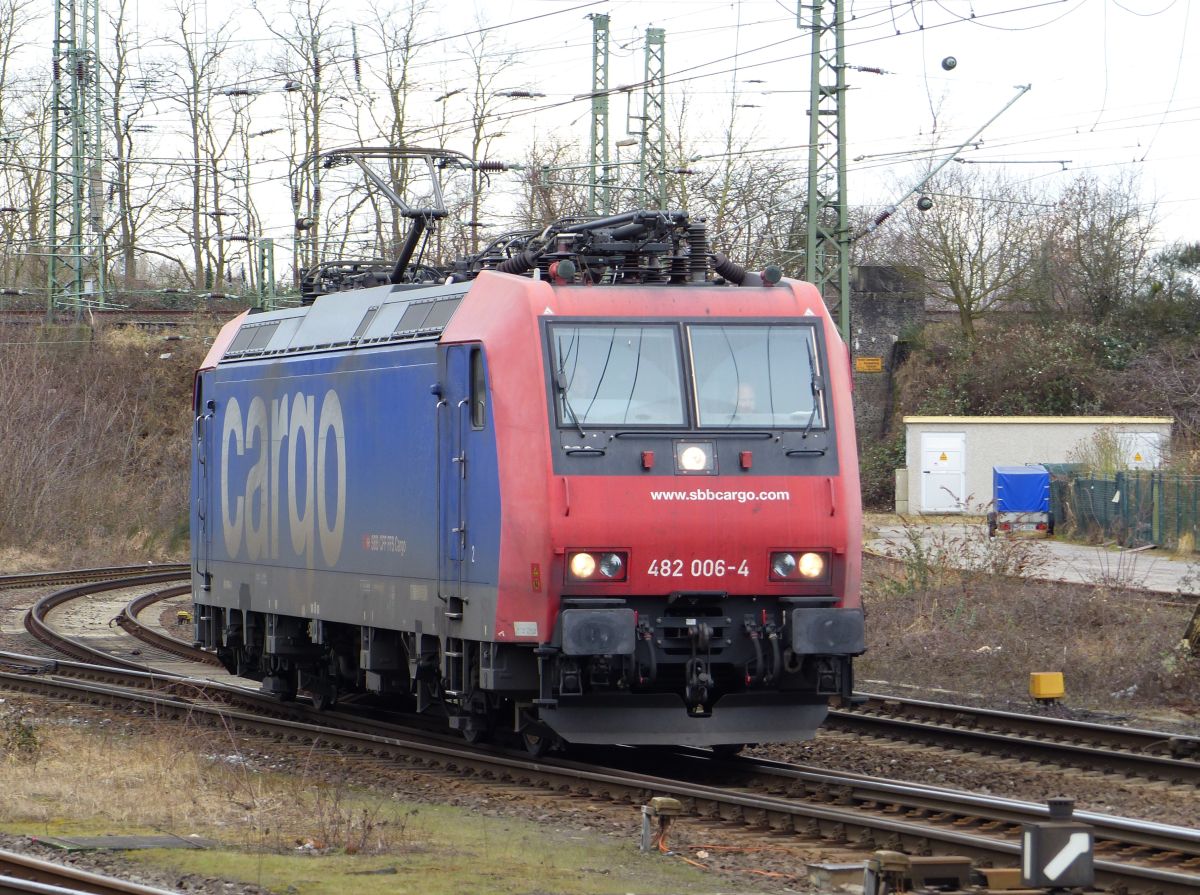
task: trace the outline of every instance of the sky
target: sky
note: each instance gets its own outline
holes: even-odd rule
[[[1200,5],[1182,0],[946,0],[906,2],[846,1],[848,197],[851,204],[880,205],[899,199],[919,178],[919,170],[949,155],[980,166],[1005,163],[1008,175],[1048,189],[1083,172],[1105,180],[1124,174],[1138,177],[1145,202],[1156,204],[1163,240],[1200,240],[1200,27]],[[590,11],[609,13],[612,44],[610,87],[642,79],[642,36],[647,25],[665,28],[669,105],[687,95],[691,109],[711,108],[710,152],[721,151],[720,131],[733,105],[738,130],[763,148],[796,147],[782,152],[803,159],[806,152],[810,37],[797,26],[795,3],[782,0],[643,0],[599,4],[541,20],[536,29],[540,51],[520,54],[526,83],[559,98],[587,91],[590,23],[581,17]],[[498,23],[579,5],[564,0],[486,3],[487,20]],[[578,103],[574,130],[586,141],[586,103]],[[614,97],[613,138],[621,137],[622,102]],[[975,142],[962,151],[953,150],[996,116]]]
[[[931,165],[947,158],[1005,173],[1049,194],[1082,173],[1099,179],[1136,176],[1145,206],[1155,205],[1161,241],[1200,241],[1200,176],[1196,176],[1200,123],[1200,4],[1186,0],[844,0],[847,76],[848,202],[874,210],[901,199]],[[610,89],[643,80],[645,30],[655,26],[666,31],[667,119],[686,101],[696,169],[717,165],[730,119],[742,149],[804,164],[807,156],[810,31],[797,25],[797,0],[430,0],[421,33],[432,38],[417,56],[411,105],[414,116],[469,118],[465,94],[451,92],[472,86],[469,47],[483,38],[487,62],[497,68],[493,92],[528,91],[542,96],[500,99],[492,157],[521,159],[531,140],[554,136],[576,141],[583,155],[589,146],[592,14],[610,16]],[[254,89],[254,196],[264,215],[263,234],[290,235],[292,222],[283,169],[289,150],[279,129],[287,122],[278,44],[263,21],[284,27],[285,0],[198,0],[197,35],[227,23],[231,49],[245,61],[245,81],[226,85]],[[371,52],[370,32],[379,12],[409,0],[326,0],[327,44],[346,74],[356,60],[364,72],[376,72],[381,60]],[[150,71],[173,24],[169,3],[127,0],[137,45],[133,63]],[[181,139],[184,120],[178,107],[165,100],[153,105],[142,122],[163,151]],[[640,114],[640,94],[616,90],[610,101],[611,140],[627,138],[628,113]],[[469,150],[466,133],[459,131],[447,148]],[[431,135],[416,131],[411,142],[427,143]],[[628,161],[633,148],[612,152]]]

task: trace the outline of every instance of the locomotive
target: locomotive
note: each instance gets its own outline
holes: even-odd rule
[[[848,353],[816,288],[767,270],[754,273],[709,250],[704,224],[679,211],[639,210],[605,217],[567,219],[495,240],[482,251],[441,268],[414,260],[417,248],[447,212],[436,182],[439,169],[473,163],[445,150],[359,148],[329,153],[326,166],[356,163],[396,204],[410,226],[397,260],[327,262],[304,272],[302,306],[242,315],[224,326],[195,378],[191,513],[195,638],[230,670],[286,700],[305,690],[320,709],[365,692],[443,716],[469,740],[516,735],[535,754],[565,744],[693,745],[735,752],[741,745],[812,738],[832,700],[853,696],[852,658],[865,650],[860,594],[861,511]],[[419,207],[405,200],[374,163],[398,158],[431,171],[430,202]]]

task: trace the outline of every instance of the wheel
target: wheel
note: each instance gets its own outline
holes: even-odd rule
[[[535,757],[543,757],[549,752],[553,744],[550,737],[545,735],[525,731],[520,734],[521,741],[527,753]]]
[[[460,732],[467,743],[474,745],[489,742],[492,737],[492,731],[485,718],[470,717],[464,727],[460,728]]]
[[[313,705],[316,710],[322,712],[331,710],[336,704],[339,695],[336,686],[330,683],[317,686],[311,692]]]

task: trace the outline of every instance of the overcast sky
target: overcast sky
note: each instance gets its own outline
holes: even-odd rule
[[[944,157],[1018,96],[1018,84],[1031,87],[957,156],[974,163],[1006,163],[1009,174],[1051,191],[1083,171],[1105,179],[1136,173],[1145,202],[1156,202],[1162,240],[1200,241],[1200,178],[1195,171],[1200,137],[1200,4],[1179,0],[848,0],[845,5],[848,78],[849,201],[876,208],[899,198],[929,164]],[[810,34],[797,26],[796,0],[431,0],[421,33],[437,39],[421,49],[414,71],[413,115],[469,116],[463,95],[436,102],[450,90],[471,87],[467,46],[485,33],[489,61],[502,66],[494,91],[528,90],[544,97],[506,100],[497,108],[518,116],[504,122],[493,155],[519,160],[530,139],[553,133],[574,139],[585,154],[589,138],[591,70],[591,13],[609,14],[611,39],[610,87],[638,83],[643,77],[645,28],[665,28],[668,108],[688,102],[690,136],[702,157],[723,151],[722,133],[733,114],[739,139],[784,158],[806,160]],[[262,14],[242,0],[198,0],[197,35],[228,22],[232,53],[248,60],[248,85],[267,95],[255,99],[253,126],[262,133],[286,124],[279,44],[265,29],[264,15],[280,25],[286,0],[256,0]],[[327,0],[323,45],[336,47],[334,63],[348,70],[356,43],[363,72],[378,69],[369,34],[375,13],[409,0]],[[260,208],[279,210],[278,221],[264,220],[264,233],[291,234],[288,196],[280,172],[289,151],[280,132],[258,139],[252,179]],[[137,35],[136,68],[164,55],[173,17],[167,4],[130,0],[130,21]],[[178,106],[164,99],[144,121],[163,150],[178,143],[185,123]],[[611,99],[611,139],[626,137],[626,101],[619,93]],[[641,95],[634,93],[632,111],[640,114]],[[468,150],[465,136],[448,148]]]
[[[1156,201],[1164,239],[1200,239],[1200,40],[1200,5],[1182,0],[950,0],[903,2],[857,0],[845,3],[848,80],[849,199],[853,204],[884,204],[902,193],[900,185],[914,182],[919,166],[946,154],[1003,109],[1025,84],[1031,88],[980,135],[982,143],[957,155],[974,163],[1008,162],[1011,175],[1048,186],[1086,171],[1106,180],[1123,172],[1138,174],[1146,201]],[[509,42],[534,44],[512,71],[548,94],[565,97],[588,89],[589,12],[608,12],[612,37],[611,86],[641,79],[644,29],[650,25],[665,28],[669,103],[688,93],[692,110],[710,107],[711,151],[719,151],[719,128],[734,105],[741,132],[751,133],[762,148],[806,144],[809,34],[796,27],[796,4],[787,0],[643,0],[602,3],[582,9],[568,0],[517,0],[483,4],[488,22],[498,23],[570,8],[533,26],[518,25],[496,32]],[[623,101],[613,98],[613,133],[622,136]],[[577,104],[576,131],[586,141],[586,103]],[[942,61],[952,56],[958,64],[946,71]]]

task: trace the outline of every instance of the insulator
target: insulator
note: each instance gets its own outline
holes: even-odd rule
[[[687,241],[689,249],[689,273],[693,282],[699,282],[705,279],[708,267],[708,250],[706,226],[703,222],[690,223],[687,228]]]
[[[522,274],[533,268],[537,264],[538,254],[530,249],[519,254],[500,263],[495,269],[498,271],[511,274]]]
[[[747,276],[747,272],[745,268],[731,261],[728,257],[719,253],[714,256],[714,271],[728,281],[740,286]]]
[[[686,255],[675,254],[669,257],[670,282],[675,283],[683,283],[687,281],[690,271],[690,257]]]
[[[475,168],[479,171],[492,173],[507,171],[507,163],[496,161],[483,160],[475,163]]]

